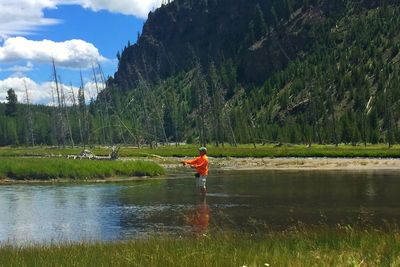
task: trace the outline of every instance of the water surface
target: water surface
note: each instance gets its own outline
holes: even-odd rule
[[[195,182],[191,172],[171,173],[166,180],[155,180],[116,184],[66,185],[9,185],[0,187],[0,243],[24,244],[39,243],[54,243],[68,241],[123,240],[161,233],[181,233],[224,230],[251,231],[264,228],[283,229],[299,223],[316,224],[322,223],[332,225],[343,223],[374,225],[381,225],[386,221],[397,223],[400,219],[400,177],[396,171],[359,172],[335,171],[213,171],[208,180],[209,193],[206,199],[201,199],[194,188]]]

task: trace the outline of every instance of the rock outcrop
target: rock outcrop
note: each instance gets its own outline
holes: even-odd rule
[[[251,0],[176,0],[171,3],[163,6],[150,14],[137,43],[126,48],[122,53],[118,69],[114,77],[114,83],[123,90],[131,90],[141,78],[151,82],[164,79],[182,71],[188,70],[194,66],[194,62],[199,61],[206,67],[211,62],[218,64],[228,59],[233,59],[238,69],[238,79],[244,84],[260,84],[268,78],[270,74],[287,66],[288,63],[302,55],[312,48],[313,38],[308,30],[310,25],[321,22],[330,16],[334,16],[344,11],[346,4],[351,3],[357,7],[373,8],[383,2],[376,0],[343,0],[331,1],[327,0],[313,1],[314,5],[304,6],[303,1],[293,1],[293,13],[287,18],[283,12],[277,12],[279,21],[274,24],[271,14],[271,1]],[[262,9],[269,30],[266,35],[259,39],[249,43],[247,39],[249,32],[249,24],[254,18],[257,5]],[[390,3],[396,0],[386,0]]]

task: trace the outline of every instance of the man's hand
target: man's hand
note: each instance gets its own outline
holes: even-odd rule
[[[183,165],[184,166],[188,165],[187,164],[185,161],[181,161],[181,162]]]

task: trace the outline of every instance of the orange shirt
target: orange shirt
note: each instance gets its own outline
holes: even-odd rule
[[[194,167],[198,173],[202,176],[207,176],[208,174],[208,158],[206,155],[202,155],[192,160],[188,160],[184,161],[185,163],[190,165]]]

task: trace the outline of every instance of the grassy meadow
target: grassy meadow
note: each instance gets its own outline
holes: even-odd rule
[[[155,163],[147,161],[107,161],[85,160],[76,160],[60,158],[31,158],[9,157],[4,157],[0,159],[0,178],[5,178],[17,180],[23,180],[27,179],[31,180],[64,179],[101,179],[109,177],[153,176],[164,175],[164,169]]]
[[[355,230],[349,226],[338,229],[289,230],[291,231],[257,234],[220,234],[216,235],[206,234],[195,237],[177,237],[165,236],[114,243],[90,243],[17,247],[5,245],[0,247],[0,257],[2,266],[239,266],[374,266],[400,266],[400,233],[396,231],[364,230]]]
[[[372,145],[362,146],[340,145],[337,147],[333,145],[313,145],[310,149],[303,145],[287,145],[277,146],[269,144],[265,145],[259,144],[255,149],[253,145],[241,145],[234,147],[229,145],[217,147],[213,145],[208,145],[208,155],[212,157],[306,157],[324,157],[351,158],[355,157],[388,158],[400,158],[400,145],[396,145],[389,149],[387,145]],[[119,154],[122,157],[152,157],[156,156],[163,157],[183,157],[196,155],[197,151],[198,145],[183,145],[177,146],[172,145],[168,146],[162,146],[153,149],[146,147],[139,148],[135,147],[121,147]],[[32,148],[16,147],[4,147],[0,149],[0,157],[37,156],[56,156],[60,157],[68,155],[78,155],[83,149],[79,147],[62,149],[46,147],[36,147]],[[95,147],[90,149],[96,156],[106,156],[110,153],[110,149],[105,147]]]

